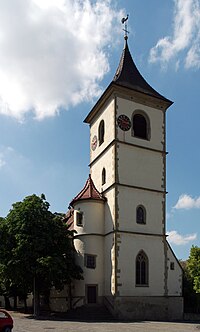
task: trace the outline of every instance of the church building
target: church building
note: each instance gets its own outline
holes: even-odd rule
[[[118,68],[112,81],[84,120],[90,127],[90,174],[84,187],[71,202],[66,218],[76,232],[74,238],[77,263],[82,267],[84,280],[75,281],[72,290],[72,304],[74,308],[78,306],[104,304],[115,317],[120,319],[167,320],[181,319],[183,314],[182,279],[182,269],[167,241],[166,232],[166,110],[172,105],[171,101],[160,94],[147,83],[138,70],[129,51],[127,34],[124,36],[125,42]]]

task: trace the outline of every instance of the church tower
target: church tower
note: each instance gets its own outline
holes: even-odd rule
[[[139,72],[133,60],[128,47],[127,37],[125,34],[125,42],[119,65],[112,81],[85,119],[90,126],[90,176],[83,190],[71,203],[77,217],[84,221],[82,225],[75,222],[77,232],[74,243],[85,274],[84,281],[79,281],[75,287],[75,294],[86,298],[84,303],[89,303],[88,298],[92,298],[93,303],[102,301],[116,317],[128,319],[177,319],[182,318],[183,307],[182,292],[182,270],[166,239],[166,111],[173,103],[161,95],[148,84]],[[96,261],[92,271],[84,261],[89,258]],[[95,288],[91,290],[93,284]]]

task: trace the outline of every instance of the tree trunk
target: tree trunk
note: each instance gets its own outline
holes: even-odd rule
[[[44,299],[43,308],[45,311],[49,311],[50,309],[49,302],[50,294],[50,290],[46,290],[44,293]]]
[[[72,307],[72,294],[71,287],[71,283],[69,283],[68,287],[69,301],[69,308],[71,311]]]
[[[33,293],[34,299],[34,317],[36,320],[39,315],[40,313],[40,295],[39,290],[37,277],[34,277],[34,289]]]
[[[17,308],[17,296],[15,294],[14,299],[14,310],[18,309]]]
[[[11,308],[10,301],[8,297],[6,296],[4,296],[5,305],[5,309],[10,310]]]
[[[35,289],[34,300],[34,318],[37,319],[40,313],[40,297],[39,293],[37,289]]]

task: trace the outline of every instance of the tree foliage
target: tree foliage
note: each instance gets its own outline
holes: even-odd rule
[[[193,279],[193,287],[196,292],[196,293],[200,293],[200,248],[196,246],[192,246],[191,250],[190,251],[190,255],[187,264],[188,270],[190,275]]]
[[[192,246],[190,253],[189,259],[185,261],[180,261],[180,263],[183,269],[184,274],[183,275],[183,282],[184,310],[185,312],[194,313],[200,313],[200,291],[199,287],[200,273],[200,248]]]
[[[48,293],[53,285],[57,289],[62,289],[65,284],[69,284],[74,279],[82,279],[81,270],[75,263],[74,258],[74,251],[72,243],[73,232],[69,230],[60,214],[54,214],[49,211],[49,204],[46,200],[44,194],[39,197],[35,195],[27,196],[22,202],[14,203],[12,208],[5,219],[2,219],[0,225],[0,233],[1,237],[0,250],[1,263],[0,266],[0,285],[7,295],[15,291],[18,295],[25,296],[36,288],[37,294],[41,294]]]
[[[188,261],[180,261],[183,271],[183,287],[184,307],[184,312],[187,313],[191,313],[198,312],[199,308],[199,297],[197,293],[195,291],[193,287],[193,282],[194,282],[193,278],[190,274],[188,267]]]

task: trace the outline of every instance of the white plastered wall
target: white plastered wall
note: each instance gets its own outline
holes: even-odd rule
[[[117,288],[119,289],[120,296],[164,296],[164,277],[165,261],[163,240],[162,237],[140,235],[124,234],[120,233],[120,240],[121,242],[118,257],[118,267],[117,267],[120,271],[118,279],[118,283],[123,284]],[[149,285],[141,287],[136,286],[135,274],[136,276],[135,267],[136,257],[140,250],[144,251],[148,258],[149,268]],[[126,263],[128,258],[128,264]]]
[[[141,190],[133,188],[129,188],[121,186],[118,187],[117,203],[119,207],[118,218],[119,228],[125,231],[139,232],[144,233],[159,234],[163,234],[164,232],[163,208],[163,200],[164,202],[163,194],[161,193],[150,191]],[[138,205],[144,205],[146,212],[146,224],[138,224],[136,221],[136,210]]]
[[[116,189],[112,188],[104,195],[106,199],[105,207],[104,212],[105,210],[104,219],[104,226],[105,234],[109,233],[109,232],[113,231],[114,227],[115,219],[115,190]]]
[[[113,234],[110,234],[105,237],[104,256],[104,275],[105,291],[104,296],[110,296],[112,291],[112,285],[114,282],[114,277],[115,279],[114,272],[114,266],[112,260],[113,260],[114,252]]]
[[[181,296],[182,294],[182,270],[175,257],[168,243],[167,244],[167,259],[168,277],[168,295],[171,296]],[[170,265],[170,263],[174,263],[174,270],[171,270]]]
[[[164,182],[164,166],[163,157],[162,153],[142,149],[132,146],[124,144],[118,144],[117,154],[119,166],[118,171],[119,181],[120,183],[130,185],[158,190],[163,190]]]
[[[121,114],[126,114],[132,121],[132,115],[136,110],[144,112],[148,117],[150,121],[150,140],[139,139],[132,136],[132,130],[126,131],[128,132],[124,132],[117,126],[117,137],[119,140],[134,144],[138,144],[144,147],[150,148],[163,151],[164,134],[164,130],[163,126],[164,120],[164,111],[138,103],[134,101],[123,98],[117,97],[117,118]]]
[[[104,292],[104,236],[103,238],[104,230],[104,202],[99,200],[80,200],[74,204],[74,213],[75,217],[74,224],[74,228],[77,233],[74,240],[74,245],[77,252],[77,264],[80,265],[83,270],[83,274],[84,280],[81,280],[75,283],[75,289],[74,296],[85,296],[85,286],[88,284],[98,284],[98,296],[102,296]],[[87,268],[85,265],[84,254],[95,255],[96,257],[96,269]],[[80,210],[83,214],[83,226],[77,226],[76,221],[76,212]]]
[[[104,201],[97,200],[93,200],[89,199],[91,200],[81,200],[77,202],[74,206],[74,230],[78,233],[76,234],[95,233],[103,234],[104,232]],[[77,226],[76,219],[77,215],[77,211],[83,213],[83,225],[81,226]]]
[[[91,124],[90,131],[90,161],[92,162],[105,148],[114,138],[115,132],[115,126],[114,105],[114,99],[111,99],[102,109],[102,110],[98,112],[98,114],[93,120]],[[94,151],[91,149],[91,145],[93,137],[96,135],[98,139],[98,130],[101,120],[104,120],[105,130],[104,138],[104,142],[99,146],[99,141],[97,142],[97,146],[95,150]]]
[[[95,235],[82,235],[80,238],[76,237],[74,241],[75,248],[78,254],[77,264],[79,264],[83,270],[83,274],[84,280],[81,280],[75,283],[76,284],[75,289],[75,296],[85,296],[85,285],[90,284],[98,284],[98,296],[104,296],[104,237]],[[96,256],[96,268],[94,269],[86,267],[84,263],[84,254],[90,254]]]
[[[94,183],[98,191],[101,192],[105,190],[111,185],[113,184],[115,171],[114,166],[115,151],[114,146],[111,146],[110,149],[106,150],[98,160],[92,164],[91,169],[91,175]],[[106,182],[103,186],[102,184],[102,172],[103,168],[105,168],[106,174]]]

